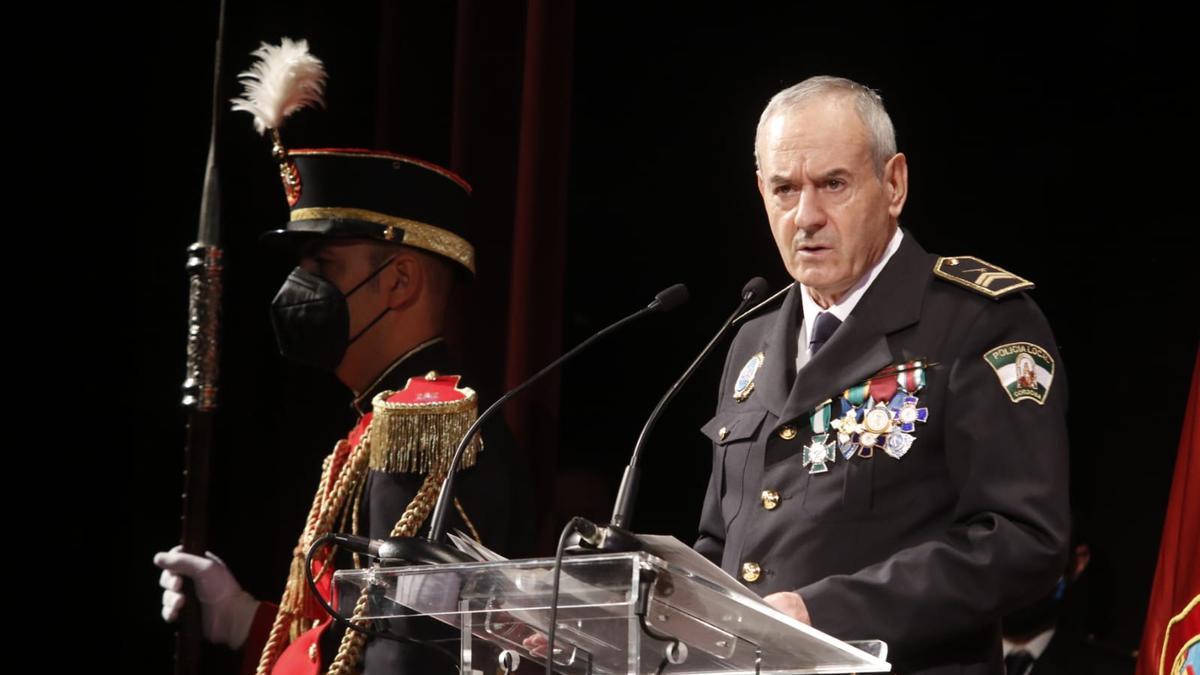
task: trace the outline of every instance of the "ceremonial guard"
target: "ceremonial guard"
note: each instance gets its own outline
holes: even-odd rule
[[[285,674],[329,672],[406,673],[455,672],[457,661],[432,645],[447,635],[435,623],[391,622],[391,630],[419,640],[406,642],[370,638],[336,627],[311,595],[305,580],[304,556],[317,537],[332,532],[352,532],[376,538],[422,534],[457,443],[476,416],[478,400],[441,336],[450,292],[459,278],[470,278],[476,269],[468,216],[470,186],[454,173],[428,162],[387,152],[344,149],[286,149],[278,128],[290,113],[321,100],[325,71],[302,42],[285,41],[280,47],[263,45],[255,69],[246,74],[247,94],[235,107],[253,112],[259,133],[270,133],[291,215],[286,228],[268,233],[265,239],[289,247],[301,260],[272,302],[272,321],[282,355],[332,372],[352,390],[359,421],[326,458],[306,524],[295,549],[290,572],[279,604],[260,603],[240,589],[220,560],[170,552],[155,556],[163,570],[164,616],[172,619],[181,606],[179,575],[195,580],[209,639],[245,650],[244,672]],[[500,552],[526,553],[532,516],[525,475],[502,421],[485,425],[481,440],[470,445],[457,484],[449,525]],[[331,557],[328,548],[316,555],[312,570],[321,593],[328,599],[331,570],[367,562],[345,555]],[[355,597],[342,597],[342,612],[357,610]]]

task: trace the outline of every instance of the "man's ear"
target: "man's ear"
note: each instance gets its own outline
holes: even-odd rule
[[[1071,562],[1071,567],[1068,571],[1070,575],[1070,580],[1076,580],[1084,571],[1090,562],[1090,547],[1086,544],[1079,544],[1074,549]]]
[[[385,276],[381,280],[386,294],[389,309],[401,309],[411,306],[420,297],[425,281],[424,269],[418,256],[412,251],[406,248],[400,250],[388,264],[388,268],[380,273]]]
[[[898,219],[906,201],[908,188],[907,158],[901,153],[897,153],[884,165],[883,180],[888,199],[888,209],[890,216],[894,219]]]

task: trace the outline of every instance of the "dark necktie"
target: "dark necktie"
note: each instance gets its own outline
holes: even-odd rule
[[[1025,649],[1011,651],[1009,655],[1005,657],[1005,663],[1006,675],[1023,675],[1035,661],[1034,657]]]
[[[822,312],[818,314],[813,322],[809,337],[809,348],[811,356],[815,356],[820,349],[828,340],[842,323],[836,316],[829,312]]]

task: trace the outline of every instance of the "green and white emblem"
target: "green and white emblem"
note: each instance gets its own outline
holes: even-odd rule
[[[1054,360],[1046,350],[1037,345],[1026,342],[1016,342],[998,346],[985,353],[983,358],[995,372],[1009,397],[1014,403],[1027,399],[1035,401],[1040,405],[1044,404],[1053,380],[1055,365]]]
[[[829,434],[822,433],[813,436],[811,443],[804,447],[802,465],[810,467],[809,474],[822,473],[828,471],[827,463],[831,463],[836,459],[835,442],[829,439]]]

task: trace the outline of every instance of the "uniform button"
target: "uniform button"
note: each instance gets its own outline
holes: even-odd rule
[[[773,510],[778,507],[780,500],[780,495],[776,490],[770,489],[761,491],[761,500],[763,508],[767,510]]]
[[[797,435],[797,428],[791,425],[784,425],[778,432],[779,437],[784,440],[793,440]]]
[[[727,427],[722,426],[718,431],[718,435],[721,440],[723,440],[727,437],[728,433]]]
[[[318,660],[318,646],[316,642],[315,642],[310,645],[308,651],[308,655],[311,661],[315,664]]]
[[[742,570],[741,575],[744,581],[753,583],[761,577],[761,568],[756,562],[745,562],[742,566]]]

